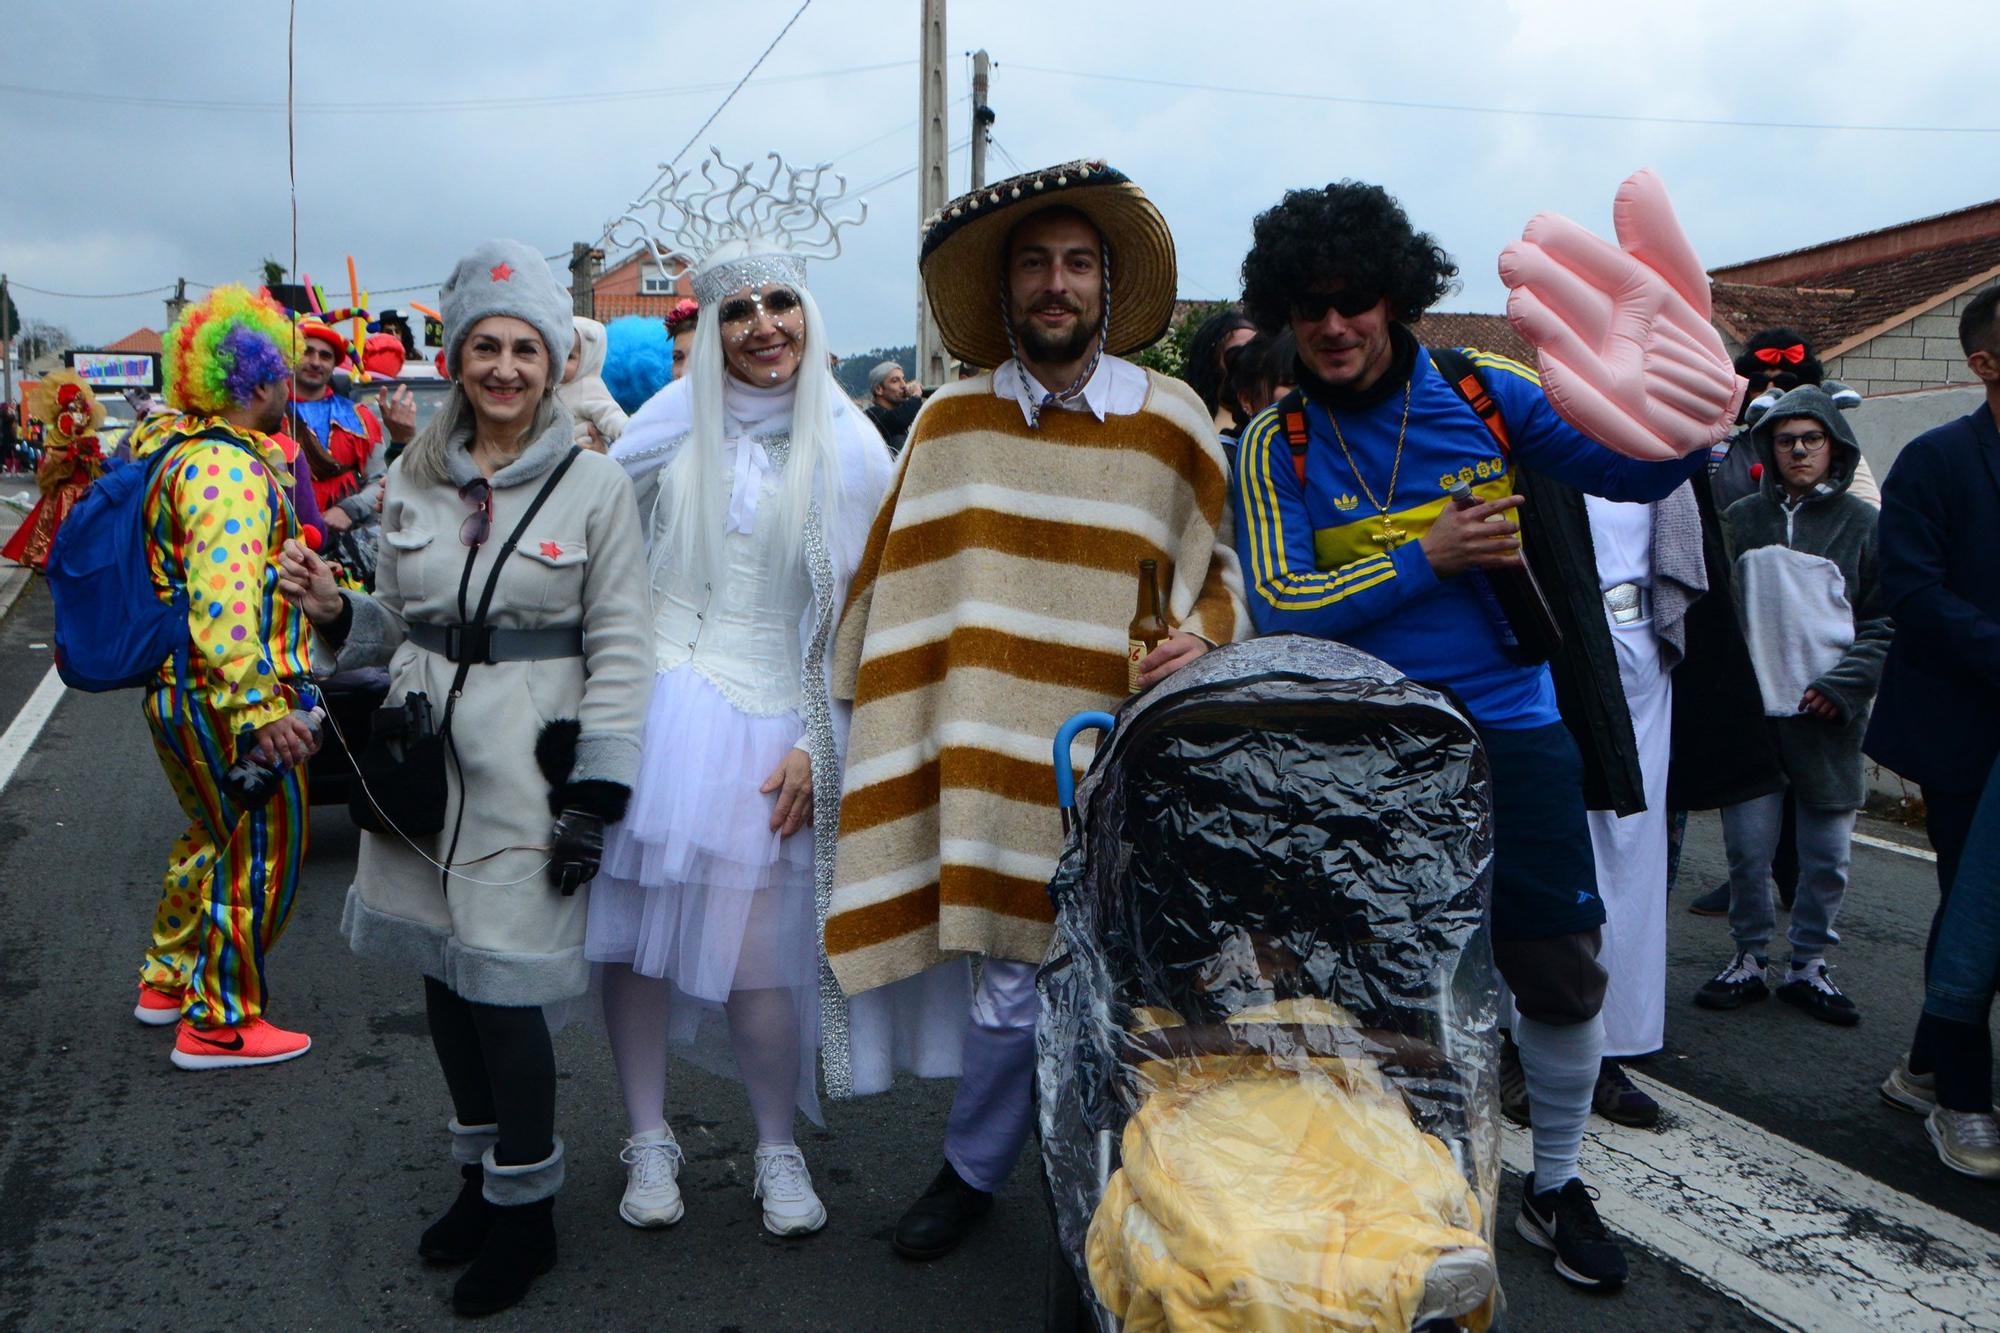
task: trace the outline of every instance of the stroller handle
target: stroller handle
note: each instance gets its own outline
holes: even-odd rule
[[[1103,711],[1091,710],[1076,714],[1062,725],[1054,738],[1053,759],[1059,805],[1066,813],[1073,808],[1075,800],[1075,782],[1071,757],[1071,747],[1077,735],[1086,730],[1111,731],[1115,725],[1115,716]]]

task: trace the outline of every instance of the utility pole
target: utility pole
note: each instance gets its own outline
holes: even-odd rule
[[[165,301],[168,329],[178,320],[187,303],[185,291],[186,283],[185,278],[177,278],[174,295]]]
[[[0,272],[0,404],[12,403],[14,397],[12,372],[13,352],[12,344],[19,331],[14,326],[13,310],[6,274]]]
[[[988,54],[983,48],[973,53],[971,158],[970,188],[976,190],[986,183],[985,166],[989,128],[997,117],[988,103],[990,64]]]
[[[594,285],[604,253],[586,243],[573,243],[569,267],[572,277],[573,314],[594,319]]]
[[[920,235],[923,222],[940,210],[947,199],[946,50],[946,0],[921,0],[919,217]],[[920,279],[918,286],[918,309],[916,362],[917,379],[928,389],[946,382],[943,346]]]

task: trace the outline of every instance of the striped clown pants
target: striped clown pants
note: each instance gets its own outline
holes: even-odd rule
[[[219,718],[199,696],[164,685],[148,689],[144,703],[157,754],[190,826],[174,843],[140,976],[144,985],[182,998],[182,1018],[201,1028],[232,1026],[259,1018],[266,1006],[265,954],[282,932],[290,914],[307,845],[306,776],[301,768],[290,769],[267,804],[255,811],[241,811],[222,793],[220,781],[234,750]]]

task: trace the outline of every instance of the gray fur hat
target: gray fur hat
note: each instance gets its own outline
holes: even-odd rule
[[[472,327],[487,316],[502,315],[521,319],[537,329],[551,357],[551,383],[558,382],[575,336],[571,296],[557,283],[545,259],[533,248],[517,240],[497,239],[481,243],[459,261],[440,291],[440,311],[444,320],[446,369],[454,378],[459,374],[461,349]]]

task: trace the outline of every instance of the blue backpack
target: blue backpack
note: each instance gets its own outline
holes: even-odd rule
[[[148,559],[149,534],[145,519],[146,501],[167,479],[163,468],[169,457],[180,452],[177,441],[166,445],[145,461],[114,465],[95,481],[60,526],[45,570],[55,609],[55,664],[65,685],[82,691],[99,692],[147,686],[169,656],[176,660],[177,676],[185,678],[190,637],[186,589],[176,589],[172,602],[162,602],[155,592]],[[207,431],[183,438],[232,438],[222,431]]]

